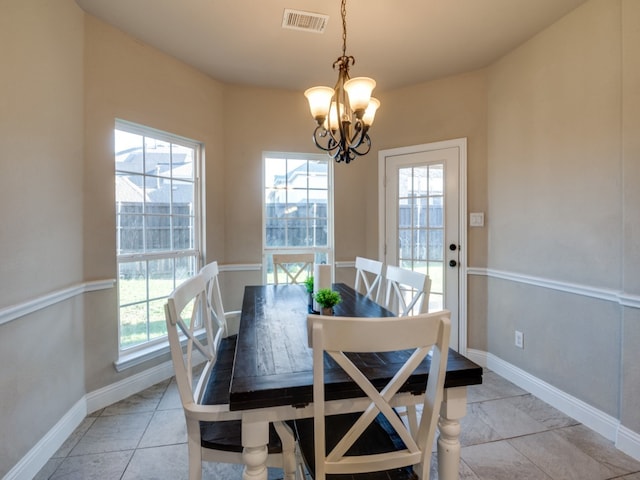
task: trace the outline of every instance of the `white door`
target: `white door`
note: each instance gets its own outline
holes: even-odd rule
[[[464,352],[466,348],[466,311],[463,300],[466,296],[465,268],[466,262],[463,248],[466,237],[464,218],[466,218],[465,193],[466,138],[448,141],[379,151],[380,172],[385,192],[380,210],[381,238],[381,256],[387,264],[418,271],[428,274],[432,282],[428,312],[446,309],[451,311],[452,330],[450,344],[453,349]]]

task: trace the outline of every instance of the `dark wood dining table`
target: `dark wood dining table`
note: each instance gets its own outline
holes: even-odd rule
[[[267,480],[266,461],[269,422],[312,416],[313,361],[307,335],[308,295],[303,285],[264,285],[245,287],[230,393],[230,409],[243,412],[243,441],[245,465],[244,479]],[[482,384],[482,368],[457,352],[449,350],[444,398],[440,412],[438,446],[438,467],[440,480],[458,479],[460,451],[460,420],[466,413],[466,386]],[[359,401],[364,401],[363,394],[337,366],[325,372],[325,387],[335,412],[356,411],[361,408]],[[333,310],[336,316],[378,317],[393,316],[393,314],[345,284],[337,283],[332,288],[341,294],[342,300]],[[381,354],[358,355],[356,360],[367,366],[368,376],[375,382],[385,383],[406,358],[407,352],[392,352]],[[404,386],[405,395],[419,403],[426,384],[428,366],[427,359]]]

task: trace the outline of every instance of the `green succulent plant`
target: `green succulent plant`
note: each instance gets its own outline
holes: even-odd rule
[[[339,293],[328,288],[324,288],[317,291],[314,297],[317,303],[324,308],[331,308],[340,303],[342,299]]]
[[[312,293],[314,288],[314,278],[313,276],[309,276],[304,282],[306,289],[308,293]]]

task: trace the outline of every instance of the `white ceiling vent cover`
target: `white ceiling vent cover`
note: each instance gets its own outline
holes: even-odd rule
[[[329,20],[329,16],[321,14],[296,10],[290,9],[284,9],[282,28],[307,31],[318,33],[323,33]]]

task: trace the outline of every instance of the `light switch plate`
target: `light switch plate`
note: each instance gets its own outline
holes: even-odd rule
[[[483,227],[484,225],[484,213],[480,212],[481,213],[470,213],[470,226],[473,227]]]

